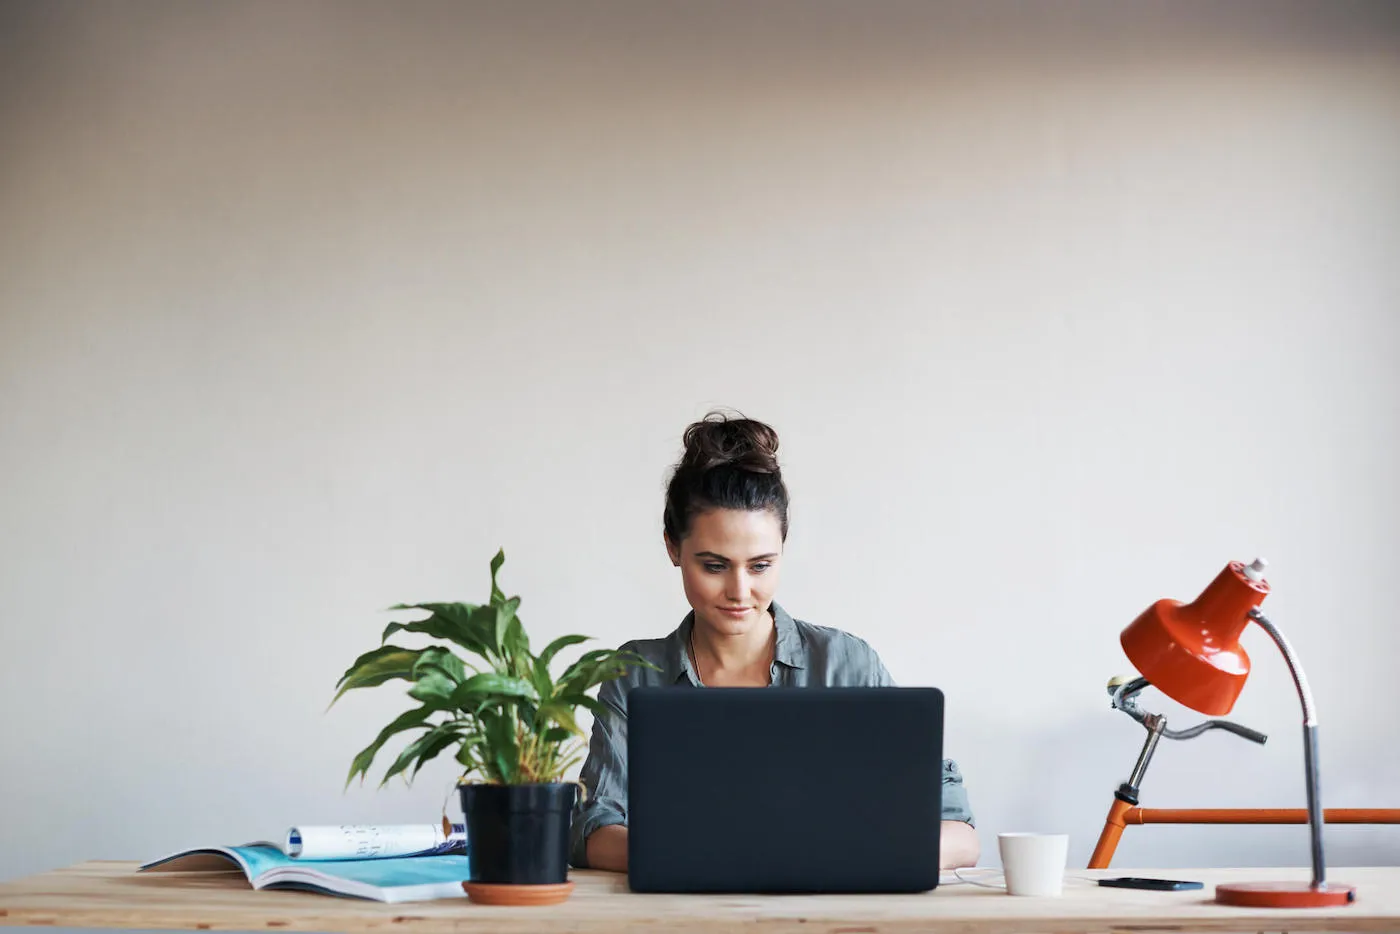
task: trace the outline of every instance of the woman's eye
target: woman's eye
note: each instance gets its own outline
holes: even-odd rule
[[[724,565],[716,563],[705,563],[704,568],[711,573],[721,573],[724,569]]]
[[[762,573],[770,567],[770,564],[766,563],[759,563],[751,566],[751,571],[754,573]]]

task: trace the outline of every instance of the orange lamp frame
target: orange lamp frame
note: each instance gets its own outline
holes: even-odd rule
[[[1299,808],[1206,808],[1182,809],[1144,808],[1115,797],[1094,850],[1087,865],[1089,869],[1109,869],[1125,827],[1155,824],[1244,825],[1307,824],[1308,810]],[[1400,809],[1378,808],[1330,808],[1323,811],[1324,824],[1400,824]]]
[[[1307,819],[1311,835],[1312,875],[1311,883],[1262,883],[1221,885],[1216,888],[1216,902],[1238,906],[1298,908],[1345,905],[1355,899],[1354,887],[1327,882],[1322,840],[1323,814],[1320,797],[1317,755],[1317,720],[1311,692],[1299,661],[1287,639],[1258,608],[1271,589],[1262,574],[1266,563],[1261,558],[1247,566],[1237,561],[1229,563],[1194,601],[1184,604],[1170,599],[1158,600],[1122,631],[1120,642],[1130,660],[1146,680],[1177,701],[1211,716],[1230,712],[1250,672],[1250,658],[1238,639],[1251,620],[1267,631],[1283,655],[1295,683],[1303,711],[1305,765],[1307,788]],[[1105,830],[1115,848],[1121,827],[1111,834],[1116,815],[1112,809]],[[1123,820],[1136,802],[1119,800]]]

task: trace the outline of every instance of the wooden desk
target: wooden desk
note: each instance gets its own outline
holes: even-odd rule
[[[887,934],[932,930],[970,934],[1153,931],[1400,931],[1400,867],[1336,869],[1331,875],[1358,888],[1356,903],[1339,909],[1269,911],[1220,907],[1211,902],[1213,884],[1229,880],[1306,879],[1305,870],[1260,869],[1167,871],[1071,870],[1062,898],[1022,898],[966,884],[940,886],[934,893],[909,896],[684,896],[631,894],[622,875],[575,871],[576,892],[564,905],[542,908],[490,908],[455,899],[391,905],[287,891],[253,892],[239,872],[136,874],[134,862],[90,862],[0,885],[0,924],[117,928],[170,928],[190,930],[275,930],[320,932],[422,934],[432,931],[496,934],[741,931],[812,934]],[[1092,878],[1130,874],[1188,878],[1206,882],[1205,890],[1167,893],[1102,888]],[[965,876],[996,879],[997,875],[971,869]]]

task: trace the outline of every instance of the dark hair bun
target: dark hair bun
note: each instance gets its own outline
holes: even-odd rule
[[[688,426],[684,434],[684,452],[668,483],[663,523],[667,537],[674,543],[680,543],[689,532],[695,514],[716,508],[769,511],[778,518],[784,541],[788,530],[788,495],[777,460],[778,434],[773,428],[759,421],[712,411],[703,419]]]
[[[706,470],[726,466],[754,473],[775,474],[780,472],[777,456],[779,441],[777,433],[773,428],[759,421],[741,417],[731,417],[719,412],[711,412],[702,420],[689,425],[684,435],[684,453],[680,466],[689,470]]]

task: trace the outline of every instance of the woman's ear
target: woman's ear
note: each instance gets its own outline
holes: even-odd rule
[[[679,546],[673,543],[668,534],[663,531],[663,540],[669,557],[674,567],[679,567],[680,561],[680,553]]]

